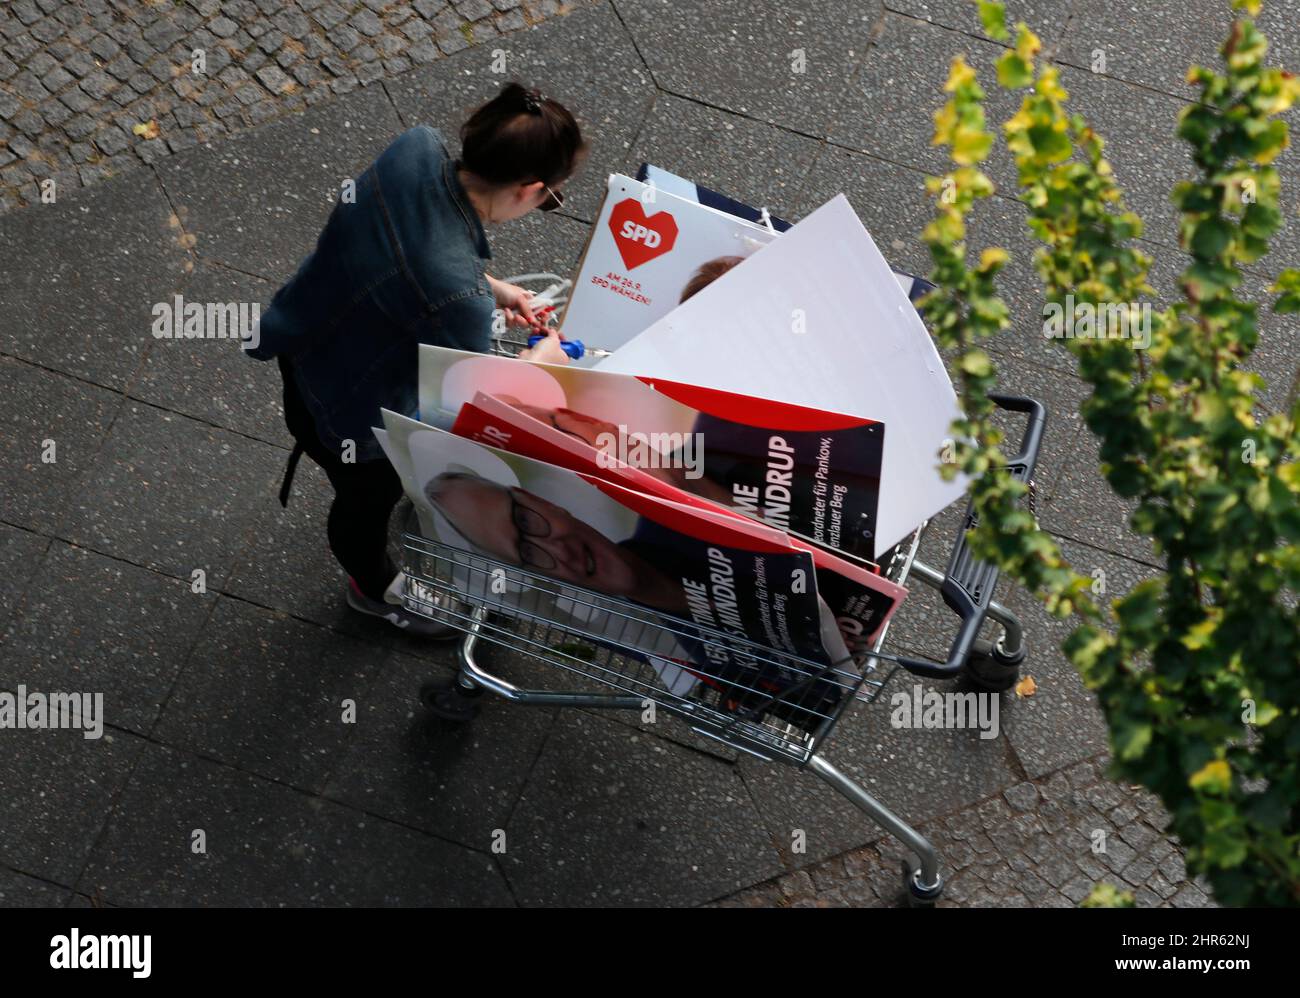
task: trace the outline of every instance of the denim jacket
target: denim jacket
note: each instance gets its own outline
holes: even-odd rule
[[[356,181],[355,203],[337,203],[312,253],[304,259],[294,276],[277,292],[260,320],[260,342],[247,353],[261,361],[284,355],[323,444],[339,453],[347,440],[354,441],[357,462],[384,457],[371,428],[381,426],[380,407],[414,416],[417,410],[417,346],[422,342],[481,352],[488,350],[494,297],[484,272],[490,252],[482,225],[455,173],[457,168],[437,130],[422,125],[400,135]]]

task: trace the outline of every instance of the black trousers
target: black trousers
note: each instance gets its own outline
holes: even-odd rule
[[[324,470],[336,494],[328,514],[327,531],[329,546],[335,558],[366,596],[379,600],[397,571],[388,551],[388,526],[391,512],[403,493],[400,477],[386,459],[348,463],[320,441],[312,418],[291,375],[288,359],[280,356],[279,362],[284,384],[284,410],[287,427],[302,451]],[[281,502],[286,502],[296,457],[291,458],[281,496]]]

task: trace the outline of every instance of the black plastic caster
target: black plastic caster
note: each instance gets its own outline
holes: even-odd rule
[[[479,712],[482,689],[478,687],[467,688],[460,684],[457,676],[432,680],[422,685],[419,692],[420,702],[429,712],[440,719],[456,723],[463,723],[473,720]]]
[[[943,881],[941,876],[934,886],[927,888],[922,888],[919,883],[919,868],[914,868],[905,858],[901,863],[905,895],[909,908],[933,908],[943,895]]]
[[[1026,656],[1023,644],[1015,656],[1007,656],[988,640],[977,639],[966,661],[964,673],[974,684],[987,691],[999,692],[1011,689],[1019,679],[1021,664]]]

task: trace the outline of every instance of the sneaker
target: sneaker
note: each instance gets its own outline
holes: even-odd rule
[[[461,636],[462,631],[448,624],[439,622],[401,606],[370,598],[361,591],[353,579],[349,577],[346,597],[348,605],[356,611],[388,621],[406,633],[435,640],[444,640]]]

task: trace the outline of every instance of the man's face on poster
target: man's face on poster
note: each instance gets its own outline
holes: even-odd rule
[[[637,574],[624,551],[588,524],[578,520],[567,511],[518,487],[508,488],[488,480],[466,475],[441,475],[430,485],[429,496],[462,535],[484,552],[500,560],[611,595],[630,596],[637,590]]]

